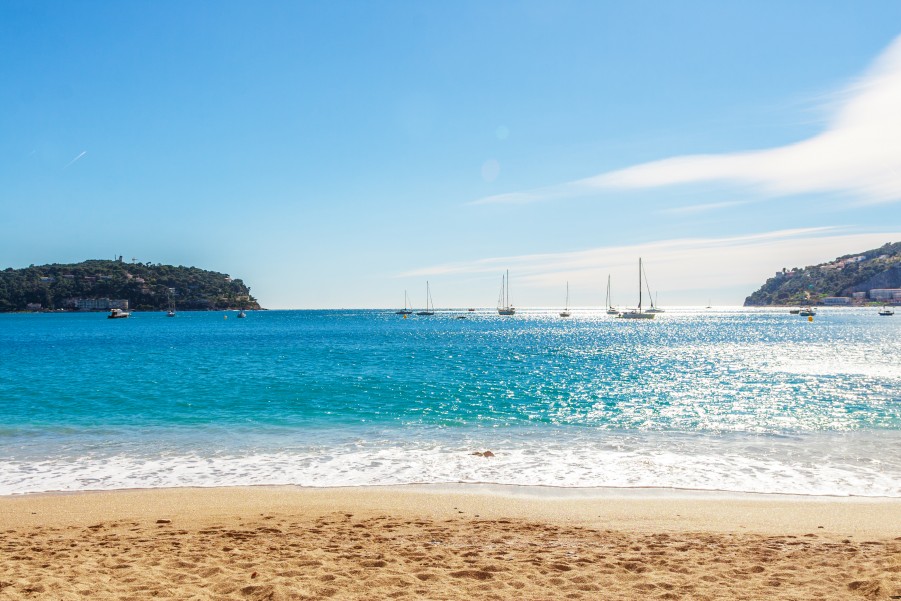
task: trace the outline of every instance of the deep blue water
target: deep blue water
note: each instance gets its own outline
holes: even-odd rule
[[[126,320],[107,320],[104,314],[0,314],[0,493],[121,487],[277,483],[322,485],[471,481],[569,486],[657,486],[751,491],[901,496],[901,317],[880,318],[873,309],[824,309],[811,323],[784,310],[681,310],[641,323],[613,319],[598,311],[576,311],[568,321],[547,310],[500,317],[494,311],[454,312],[404,319],[388,311],[252,311],[245,320],[221,313],[136,313]],[[488,460],[470,454],[486,448],[498,455]]]

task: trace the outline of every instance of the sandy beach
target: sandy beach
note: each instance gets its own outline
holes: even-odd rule
[[[646,490],[571,490],[469,485],[305,489],[290,487],[137,490],[0,497],[0,599],[416,599],[901,599],[901,503],[897,500],[730,495]]]

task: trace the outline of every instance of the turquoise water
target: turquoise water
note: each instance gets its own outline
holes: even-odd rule
[[[810,494],[901,496],[901,318],[880,318],[873,309],[825,309],[810,323],[783,310],[681,310],[639,324],[613,319],[598,311],[576,311],[568,321],[547,310],[500,317],[492,311],[454,312],[404,319],[387,311],[277,311],[249,313],[247,320],[220,313],[137,313],[127,320],[107,320],[104,314],[0,314],[0,493],[194,485],[285,484],[319,486],[441,482],[483,482],[561,486],[642,486]],[[497,455],[489,460],[471,454],[487,448]]]

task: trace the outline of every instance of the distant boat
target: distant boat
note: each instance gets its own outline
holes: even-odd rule
[[[168,302],[168,308],[167,317],[176,317],[175,306],[171,299],[171,294],[167,294]]]
[[[894,314],[894,310],[890,307],[886,305],[878,312],[878,315],[883,316],[893,316]]]
[[[467,312],[475,312],[475,309],[473,308],[468,308]]]
[[[509,285],[509,270],[506,273],[506,279],[502,275],[502,284],[497,309],[499,315],[515,315],[515,308],[510,304]],[[505,282],[506,284],[506,290],[505,287]]]
[[[710,299],[708,299],[708,305],[706,307],[707,309],[711,309],[712,308],[712,304]]]
[[[429,287],[429,283],[427,280],[427,298],[425,310],[416,313],[416,315],[423,316],[429,316],[434,315],[434,309]]]
[[[660,313],[664,313],[665,311],[664,309],[660,308],[657,306],[652,302],[652,303],[651,307],[646,311],[649,313],[655,314]]]
[[[404,309],[395,312],[395,314],[400,315],[409,315],[413,314],[408,297],[406,289],[405,292]]]
[[[655,296],[657,295],[652,296],[651,291],[646,273],[644,271],[645,283],[650,301],[651,307],[645,312],[654,314],[659,313],[663,313],[666,311],[656,306],[655,301]]]
[[[127,318],[131,315],[129,312],[116,308],[111,309],[108,319]]]
[[[608,280],[606,301],[607,307],[606,313],[609,315],[619,315],[620,312],[612,305],[611,286],[611,277],[608,273]]]
[[[649,313],[642,310],[642,275],[643,271],[641,258],[639,258],[639,300],[637,310],[622,312],[616,316],[619,318],[628,319],[652,319],[655,317],[655,313]]]
[[[789,312],[790,314],[795,315],[799,314],[801,310],[801,308],[797,308],[793,309],[790,309]]]
[[[808,306],[800,309],[798,314],[801,316],[812,316],[816,315],[816,310],[812,306]]]
[[[569,295],[569,289],[567,281],[566,290],[566,300],[565,307],[564,311],[560,312],[559,315],[561,317],[569,317],[572,315],[568,309]]]
[[[244,310],[245,309],[241,309],[237,316],[237,318],[246,318],[246,314]]]

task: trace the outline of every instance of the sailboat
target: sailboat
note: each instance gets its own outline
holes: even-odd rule
[[[628,311],[620,313],[617,317],[627,319],[653,319],[656,314],[643,311],[642,308],[642,284],[641,280],[643,271],[641,258],[639,258],[639,301],[637,310]]]
[[[400,315],[409,315],[413,314],[412,308],[411,310],[409,301],[406,289],[405,291],[405,295],[404,308],[395,312],[395,314]]]
[[[656,306],[655,301],[655,296],[657,295],[652,296],[651,293],[649,283],[645,272],[644,271],[645,283],[650,301],[650,308],[645,312],[654,314],[659,313],[665,312],[665,310],[660,308]]]
[[[607,308],[606,313],[609,315],[619,315],[620,312],[612,305],[611,286],[611,277],[608,273],[608,278],[607,295],[606,300]]]
[[[176,316],[175,307],[174,303],[173,303],[171,298],[171,294],[167,294],[168,298],[168,308],[167,317],[174,317]]]
[[[423,316],[430,316],[434,315],[434,309],[432,300],[428,280],[427,282],[427,299],[426,306],[424,310],[416,313],[416,315]]]
[[[569,295],[569,287],[567,281],[566,290],[566,302],[564,311],[560,312],[559,315],[561,317],[570,317],[571,313],[568,309]]]
[[[502,275],[502,284],[498,304],[498,315],[515,315],[515,308],[511,305],[509,291],[509,271],[506,271],[506,279]],[[506,290],[505,287],[505,282],[506,284]]]

